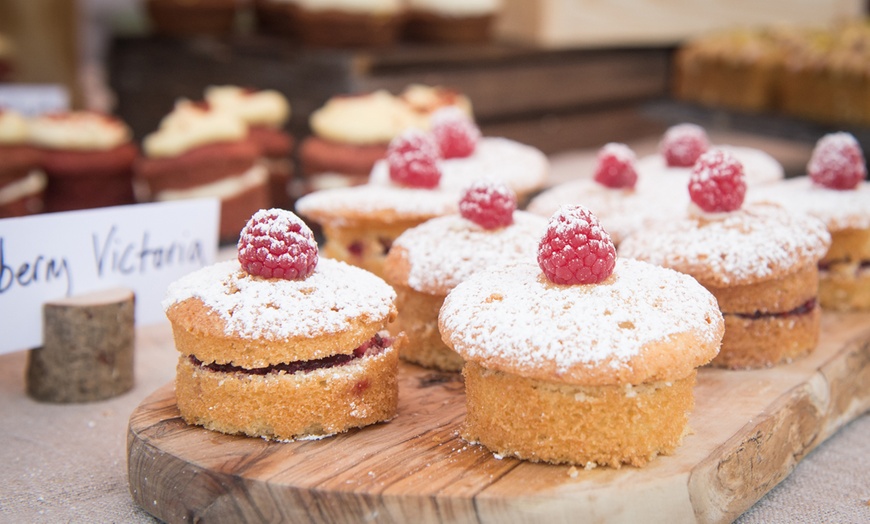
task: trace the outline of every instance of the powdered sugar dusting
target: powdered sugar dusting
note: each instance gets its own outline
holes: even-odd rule
[[[538,149],[509,139],[498,137],[485,137],[480,139],[474,151],[470,156],[462,158],[442,159],[438,163],[441,172],[440,189],[457,193],[461,192],[471,181],[484,178],[502,182],[519,194],[524,194],[541,187],[545,181],[549,170],[549,162],[544,154]],[[370,176],[370,183],[380,185],[391,184],[388,165],[384,160],[376,162]]]
[[[647,345],[678,333],[696,331],[707,344],[717,336],[717,327],[709,323],[708,319],[719,314],[715,299],[691,277],[635,260],[619,259],[611,277],[597,285],[554,286],[543,275],[535,263],[518,263],[476,273],[449,293],[441,310],[440,320],[455,349],[467,360],[508,359],[516,369],[546,369],[554,363],[558,372],[563,372],[578,364],[594,365],[609,360],[614,367],[621,367],[640,354]]]
[[[402,246],[407,251],[409,265],[408,286],[422,293],[440,294],[451,289],[477,271],[499,264],[522,260],[535,261],[538,243],[547,226],[546,218],[516,210],[513,224],[503,228],[487,230],[457,215],[450,215],[430,220],[401,234],[392,246]]]
[[[363,185],[317,191],[301,197],[296,203],[296,209],[300,214],[318,221],[328,221],[332,223],[340,223],[345,220],[388,216],[402,220],[433,217],[458,212],[458,195],[452,192],[424,189],[406,188],[390,185]]]
[[[548,218],[564,204],[582,204],[597,216],[602,225],[616,244],[634,231],[650,227],[657,221],[675,219],[681,217],[690,201],[686,187],[688,175],[684,178],[667,176],[655,183],[644,183],[644,177],[640,178],[635,189],[615,189],[606,187],[590,179],[582,179],[564,183],[543,192],[532,199],[527,207],[528,211]]]
[[[200,269],[170,284],[162,304],[165,310],[174,304],[190,298],[198,298],[225,321],[227,335],[235,333],[245,337],[275,340],[291,337],[307,337],[346,331],[348,321],[364,316],[374,319],[388,317],[393,307],[396,292],[382,280],[369,272],[325,257],[319,261],[313,273],[303,280],[267,279],[251,276],[242,270],[237,260],[222,262]]]
[[[747,186],[763,185],[784,179],[784,169],[778,161],[767,153],[756,148],[728,145],[714,145],[715,148],[732,154],[743,164]],[[691,167],[685,167],[667,166],[664,156],[660,154],[652,154],[639,159],[637,163],[637,168],[639,179],[638,184],[648,183],[655,184],[664,176],[675,176],[684,178],[684,185],[688,183]]]
[[[751,201],[761,202],[765,201],[777,203],[793,211],[808,213],[823,221],[832,232],[850,228],[861,229],[870,228],[870,183],[862,182],[853,190],[840,190],[827,188],[814,183],[808,176],[801,176],[749,192],[747,196]]]
[[[806,215],[792,213],[778,206],[757,204],[730,213],[697,215],[674,221],[659,224],[654,228],[631,235],[619,245],[620,257],[636,258],[692,275],[705,285],[719,286],[755,283],[782,275],[810,263],[815,263],[824,255],[830,243],[830,236],[821,221]]]

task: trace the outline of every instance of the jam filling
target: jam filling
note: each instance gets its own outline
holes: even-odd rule
[[[371,339],[355,349],[352,354],[337,354],[319,359],[275,364],[258,368],[245,368],[228,364],[219,364],[215,363],[205,364],[192,355],[188,357],[193,364],[214,372],[251,374],[252,375],[263,375],[282,372],[292,374],[300,371],[307,372],[319,369],[330,368],[344,365],[356,359],[368,356],[375,356],[392,345],[392,339],[384,334],[379,333],[374,335]]]
[[[848,263],[848,259],[841,259],[837,260],[833,260],[825,262],[819,262],[818,267],[820,271],[825,271],[829,270],[831,266],[840,263]],[[859,264],[857,270],[865,270],[870,268],[870,260],[862,260]]]
[[[812,298],[796,308],[786,312],[763,312],[757,311],[751,314],[745,313],[732,313],[732,315],[742,318],[754,320],[764,318],[782,318],[803,315],[811,313],[816,308],[816,298]]]
[[[364,245],[362,241],[355,241],[350,244],[347,247],[348,252],[355,257],[362,257],[365,251]],[[386,255],[389,251],[392,245],[392,239],[385,237],[378,237],[378,241],[381,247],[381,255]]]

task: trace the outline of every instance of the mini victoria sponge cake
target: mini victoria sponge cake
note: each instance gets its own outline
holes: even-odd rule
[[[689,276],[637,260],[618,259],[610,276],[596,284],[562,285],[551,282],[534,260],[501,266],[478,272],[455,287],[447,296],[439,316],[439,327],[445,343],[467,360],[464,371],[467,405],[463,439],[482,444],[497,454],[529,460],[581,465],[642,466],[660,454],[671,454],[681,442],[694,404],[693,388],[698,368],[717,355],[724,323],[713,296]]]
[[[822,308],[842,311],[857,310],[870,310],[870,184],[862,182],[852,190],[832,189],[813,183],[807,175],[787,180],[758,192],[752,198],[778,203],[796,212],[805,212],[817,217],[825,223],[831,235],[831,245],[824,257],[819,262],[820,273],[819,298]]]
[[[385,279],[396,289],[398,314],[394,330],[404,332],[408,338],[400,355],[403,359],[425,367],[448,371],[461,371],[464,361],[460,356],[443,343],[438,327],[438,314],[445,298],[451,289],[477,271],[485,270],[491,266],[522,259],[534,260],[538,243],[548,223],[545,218],[521,211],[514,211],[511,225],[488,229],[460,215],[455,214],[434,218],[404,232],[396,239],[385,261]]]
[[[458,200],[456,193],[429,189],[384,185],[366,185],[321,190],[302,196],[296,203],[296,209],[299,214],[317,223],[322,227],[324,239],[323,252],[325,256],[346,262],[370,271],[379,276],[384,275],[384,262],[394,240],[403,232],[432,218],[457,212]]]
[[[395,293],[384,281],[365,271],[334,260],[320,258],[312,272],[304,279],[267,278],[247,272],[238,260],[217,263],[187,275],[169,286],[163,306],[172,326],[176,346],[181,355],[177,366],[176,393],[178,407],[185,421],[217,431],[281,440],[323,437],[394,418],[397,406],[398,384],[396,378],[401,337],[391,338],[386,327],[395,317]]]
[[[818,263],[828,248],[830,237],[821,221],[807,215],[792,213],[778,206],[769,204],[752,204],[728,213],[694,212],[679,220],[659,223],[656,227],[631,235],[620,244],[620,256],[640,259],[691,275],[715,296],[724,316],[726,328],[721,350],[712,365],[730,368],[759,368],[790,361],[808,353],[817,345],[821,314],[818,302]]]

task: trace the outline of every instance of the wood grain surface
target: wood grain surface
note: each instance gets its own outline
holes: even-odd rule
[[[170,523],[183,522],[453,522],[730,522],[786,477],[809,451],[870,407],[870,314],[823,314],[821,343],[813,354],[794,363],[769,369],[746,371],[703,369],[699,372],[695,408],[689,422],[692,431],[675,454],[658,458],[644,468],[586,469],[532,463],[496,457],[482,447],[464,442],[458,435],[465,412],[462,383],[458,375],[439,373],[401,364],[399,415],[393,421],[317,441],[282,443],[217,433],[185,424],[178,415],[172,383],[162,387],[142,402],[130,417],[128,437],[128,476],[133,501],[157,518]],[[148,343],[171,344],[168,328]]]

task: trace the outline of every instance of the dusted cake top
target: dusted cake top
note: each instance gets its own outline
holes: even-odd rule
[[[778,278],[811,264],[816,264],[825,254],[830,244],[830,237],[822,221],[809,216],[790,212],[778,206],[769,204],[746,205],[734,212],[712,214],[694,213],[680,220],[659,223],[653,228],[634,234],[623,240],[619,247],[619,256],[641,259],[691,275],[705,286],[719,287],[752,284]]]
[[[808,213],[823,221],[831,232],[847,229],[863,229],[870,228],[870,184],[862,181],[855,190],[846,190],[830,189],[814,183],[806,176],[786,180],[774,185],[750,191],[747,196],[753,201],[765,201],[777,203],[793,211]]]
[[[564,204],[582,204],[595,214],[616,245],[633,232],[646,229],[660,220],[671,220],[684,216],[689,202],[689,197],[686,188],[687,182],[677,177],[663,176],[655,183],[640,183],[645,179],[641,177],[635,189],[616,189],[607,187],[589,178],[574,180],[551,188],[534,197],[527,206],[528,211],[548,218]]]
[[[158,130],[146,136],[143,142],[143,150],[148,157],[168,157],[177,156],[191,149],[210,143],[243,140],[247,135],[247,126],[240,118],[230,113],[214,110],[207,105],[193,103],[188,101],[179,101],[173,111],[162,120]]]
[[[88,150],[108,150],[130,142],[132,134],[127,125],[120,120],[109,115],[87,111],[73,111],[75,112],[48,114],[32,118],[29,123],[30,138],[33,144],[42,147],[52,149]]]
[[[520,211],[515,211],[513,224],[500,228],[488,230],[458,215],[450,215],[432,219],[404,232],[393,242],[386,264],[386,271],[393,281],[403,282],[416,291],[432,294],[445,294],[476,271],[485,269],[491,266],[519,260],[535,260],[539,243],[547,226],[547,221],[542,217]]]
[[[384,223],[425,219],[458,212],[458,199],[455,193],[434,190],[407,188],[391,185],[363,185],[317,191],[303,196],[296,203],[296,209],[298,213],[318,222],[332,224],[351,224],[356,222],[373,220]]]
[[[440,189],[458,193],[464,189],[474,180],[485,178],[504,183],[519,195],[526,194],[539,188],[545,183],[549,170],[549,162],[546,156],[538,149],[509,139],[496,137],[483,137],[478,142],[474,152],[470,157],[442,159],[437,162],[441,172]],[[381,185],[390,183],[389,168],[386,161],[378,161],[373,168],[370,177],[370,183]]]
[[[724,330],[724,322],[714,297],[690,276],[635,260],[618,259],[613,273],[598,285],[557,285],[547,280],[535,260],[496,267],[476,273],[458,285],[447,295],[439,317],[439,325],[444,340],[466,359],[488,368],[528,377],[580,385],[633,384],[654,380],[667,380],[685,377],[696,367],[709,362],[717,353]]]
[[[272,127],[279,127],[286,123],[290,115],[290,106],[285,96],[275,90],[254,90],[233,86],[209,86],[205,92],[205,100],[219,111],[226,111],[235,115],[250,125],[262,125]]]
[[[755,148],[726,145],[715,145],[710,149],[717,149],[733,154],[743,165],[747,185],[754,186],[776,182],[784,178],[784,169],[778,161],[766,152]],[[669,167],[662,154],[652,154],[638,160],[637,168],[639,175],[639,184],[648,183],[655,184],[664,175],[672,175],[681,177],[684,181],[684,186],[687,186],[692,167]]]
[[[26,119],[20,114],[14,111],[6,110],[0,108],[0,145],[23,145],[27,143],[28,139],[28,124]]]
[[[331,259],[321,258],[312,274],[303,280],[269,279],[252,276],[241,269],[238,260],[222,262],[200,269],[170,284],[162,304],[164,310],[189,299],[198,299],[214,314],[218,316],[226,334],[248,339],[279,340],[293,338],[309,338],[344,332],[352,328],[362,318],[370,322],[388,319],[394,312],[395,291],[382,280],[369,272]]]

